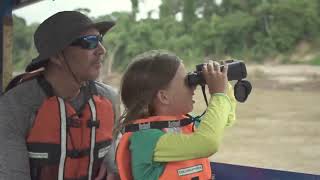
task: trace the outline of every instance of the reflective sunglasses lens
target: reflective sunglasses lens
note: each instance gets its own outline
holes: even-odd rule
[[[97,48],[97,47],[100,41],[101,43],[102,41],[102,36],[100,35],[91,35],[87,36],[81,37],[80,38],[76,40],[72,43],[70,44],[74,46],[79,46],[85,49],[93,49]]]
[[[98,48],[97,47],[100,41],[100,37],[99,39],[100,36],[88,36],[82,39],[87,43],[85,43],[86,45],[87,46],[83,48],[92,49]]]

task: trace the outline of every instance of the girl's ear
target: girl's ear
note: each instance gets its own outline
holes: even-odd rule
[[[156,95],[156,98],[159,103],[167,105],[170,104],[169,98],[168,94],[166,90],[159,90]]]

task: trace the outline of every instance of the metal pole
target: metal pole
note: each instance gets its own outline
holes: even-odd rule
[[[10,0],[4,0],[0,5],[0,58],[0,94],[2,94],[6,85],[11,78],[12,70],[12,24],[13,26],[12,17],[12,1]]]
[[[4,73],[3,68],[3,50],[4,52],[3,43],[3,16],[1,16],[0,21],[0,93],[1,95],[4,89],[3,88],[3,81],[4,75],[3,71]]]

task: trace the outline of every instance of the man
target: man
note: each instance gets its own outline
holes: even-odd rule
[[[26,68],[27,74],[20,76],[17,84],[11,85],[10,89],[0,98],[0,179],[7,180],[52,180],[67,180],[71,179],[84,180],[99,179],[96,177],[103,177],[107,166],[108,176],[115,171],[114,158],[114,148],[111,144],[113,124],[119,113],[119,99],[117,94],[111,87],[95,81],[99,75],[102,61],[106,51],[101,43],[103,35],[115,24],[107,21],[94,23],[86,16],[76,11],[62,11],[50,17],[40,24],[34,35],[34,41],[39,54]]]

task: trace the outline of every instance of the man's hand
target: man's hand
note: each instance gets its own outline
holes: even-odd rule
[[[102,162],[97,178],[96,176],[95,180],[120,180],[120,178],[118,174],[110,172],[108,174],[107,170],[107,166],[103,163]]]
[[[107,168],[105,164],[103,163],[102,162],[97,178],[96,176],[95,180],[105,180],[105,178],[107,174]]]

